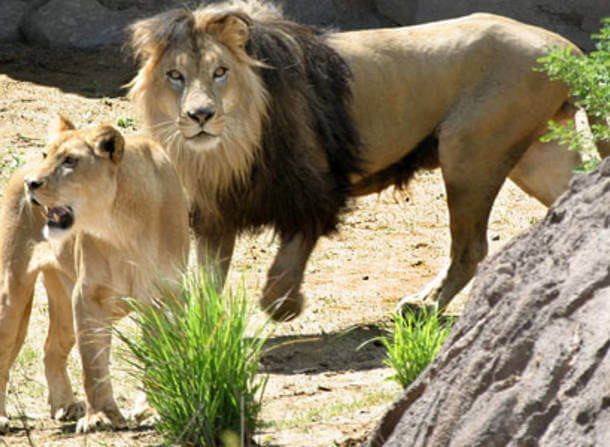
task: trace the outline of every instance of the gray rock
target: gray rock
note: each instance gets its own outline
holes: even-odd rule
[[[552,0],[513,0],[509,1],[501,0],[419,0],[415,21],[421,23],[455,17],[475,12],[489,12],[506,16],[551,30],[571,40],[588,51],[594,48],[589,38],[592,33],[599,31],[601,25],[600,21],[602,17],[610,16],[610,0],[564,0],[560,1]],[[401,0],[385,0],[399,2]]]
[[[288,16],[302,23],[323,26],[343,30],[365,29],[386,26],[390,26],[394,24],[391,20],[380,16],[373,2],[369,0],[351,0],[347,1],[327,0],[316,0],[314,7],[311,0],[284,0],[279,2]]]
[[[571,184],[570,191],[559,198],[542,222],[514,240],[502,251],[480,267],[467,308],[435,361],[406,391],[385,416],[369,443],[373,446],[609,446],[610,439],[610,158],[596,172],[576,177]]]
[[[588,51],[594,47],[589,39],[590,34],[599,30],[601,17],[610,16],[610,2],[606,0],[534,0],[452,0],[315,0],[276,0],[284,9],[288,16],[302,23],[318,25],[343,30],[349,30],[414,24],[455,17],[478,11],[491,12],[508,16],[552,30],[567,37]],[[138,16],[151,15],[164,10],[181,6],[194,7],[202,3],[217,2],[221,0],[5,0],[0,0],[4,4],[27,4],[38,6],[34,13],[28,14],[22,25],[22,30],[29,41],[47,46],[84,47],[121,42],[121,28]],[[14,23],[0,15],[0,25],[4,22]]]
[[[29,43],[50,47],[66,47],[85,48],[111,44],[119,44],[124,40],[124,27],[140,15],[136,9],[114,11],[107,9],[95,0],[50,0],[25,17],[21,24],[21,31]]]
[[[416,16],[418,5],[417,0],[374,0],[377,8],[381,15],[389,19],[398,25],[411,25],[416,23]]]
[[[21,38],[19,30],[19,23],[30,7],[25,1],[17,0],[2,0],[0,4],[0,42],[7,42],[16,41]]]

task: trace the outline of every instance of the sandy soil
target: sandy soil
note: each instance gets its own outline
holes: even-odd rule
[[[360,344],[384,332],[391,310],[402,296],[416,292],[441,269],[449,246],[444,192],[439,172],[420,173],[407,193],[400,194],[389,191],[352,202],[338,234],[319,243],[308,266],[303,289],[308,299],[307,309],[301,317],[278,328],[271,342],[295,341],[290,345],[274,351],[264,359],[263,368],[270,376],[262,412],[264,428],[256,439],[262,445],[311,446],[356,445],[364,438],[400,391],[397,385],[385,380],[392,372],[383,366],[384,351],[378,344],[371,343],[358,351]],[[84,52],[48,51],[19,46],[0,46],[0,170],[2,185],[12,170],[26,160],[40,156],[49,124],[60,111],[82,127],[102,122],[127,123],[127,132],[137,132],[135,114],[120,87],[134,75],[133,64],[114,49]],[[39,286],[26,344],[12,370],[8,406],[12,416],[12,433],[0,439],[0,445],[28,445],[45,446],[139,446],[158,445],[163,441],[151,427],[131,427],[123,432],[74,436],[74,424],[59,424],[49,418],[42,362],[42,348],[47,325],[46,296]],[[494,251],[543,216],[545,209],[508,182],[499,196],[489,223],[490,250]],[[276,247],[269,233],[241,238],[229,280],[234,284],[244,281],[254,303]],[[119,360],[115,360],[113,367],[115,394],[126,411],[135,393],[135,383]],[[70,370],[76,392],[82,396],[79,361],[74,351],[70,359]],[[459,314],[467,298],[464,292],[453,303],[450,310]]]

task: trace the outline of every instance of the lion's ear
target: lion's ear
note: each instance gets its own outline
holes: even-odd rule
[[[53,141],[58,138],[59,134],[63,132],[76,129],[75,125],[67,118],[63,115],[59,114],[55,120],[49,125],[48,130],[48,141]]]
[[[243,51],[250,37],[251,33],[252,20],[246,15],[241,13],[234,12],[216,16],[206,23],[205,32],[214,35],[217,40],[234,52]]]
[[[174,38],[178,36],[183,35],[192,29],[194,22],[193,14],[185,8],[180,8],[158,14],[152,17],[138,21],[129,26],[128,30],[131,36],[129,43],[136,57],[146,60],[154,56],[158,56],[162,54]]]
[[[101,157],[107,157],[117,165],[121,160],[124,152],[125,141],[123,136],[115,127],[108,125],[101,125],[95,132],[93,138],[92,145],[96,154]]]

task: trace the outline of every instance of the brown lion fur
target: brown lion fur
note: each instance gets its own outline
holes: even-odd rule
[[[180,9],[135,25],[133,29],[133,46],[143,60],[143,67],[133,83],[131,93],[137,108],[142,112],[149,131],[163,142],[176,163],[191,197],[203,216],[216,212],[214,218],[203,218],[216,231],[229,227],[237,231],[271,225],[284,237],[300,232],[315,237],[334,231],[349,192],[349,176],[358,172],[359,138],[348,112],[350,71],[344,61],[325,41],[325,33],[317,29],[286,21],[268,9],[257,9],[264,20],[255,15],[241,20],[232,15],[228,20],[225,10],[215,15],[216,5],[192,13]],[[238,128],[253,129],[240,135],[224,135],[216,148],[209,152],[186,149],[180,136],[168,137],[172,125],[162,126],[157,123],[171,120],[159,111],[157,93],[150,86],[155,66],[174,38],[181,34],[192,41],[202,30],[212,33],[232,51],[245,74],[240,80],[256,99],[255,106],[243,110],[235,120],[239,120]],[[244,27],[247,27],[247,45],[244,39]]]
[[[306,262],[319,236],[334,232],[348,197],[377,192],[389,186],[406,184],[417,169],[441,166],[447,194],[452,242],[448,266],[415,299],[445,305],[468,281],[487,251],[486,228],[492,203],[507,176],[547,206],[565,189],[580,156],[537,140],[547,131],[548,119],[563,119],[560,112],[569,101],[567,87],[532,69],[552,45],[577,50],[570,42],[551,32],[499,16],[484,13],[419,26],[334,33],[286,20],[278,8],[263,0],[232,0],[208,5],[192,11],[180,9],[137,22],[132,27],[131,44],[142,65],[129,92],[148,132],[161,142],[176,165],[191,203],[191,223],[198,241],[199,260],[215,255],[226,272],[236,237],[240,232],[270,226],[280,235],[281,244],[263,291],[262,306],[279,304],[286,311],[272,312],[281,318],[301,311],[303,301],[299,291]]]

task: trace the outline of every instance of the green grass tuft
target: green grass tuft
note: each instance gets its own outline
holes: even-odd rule
[[[138,335],[118,333],[135,358],[131,360],[145,384],[150,405],[159,413],[159,419],[155,427],[169,442],[189,446],[219,446],[228,439],[241,439],[248,443],[259,422],[258,417],[267,378],[257,378],[259,361],[264,343],[270,334],[269,325],[264,324],[247,337],[252,312],[247,303],[243,290],[239,293],[218,293],[214,280],[202,273],[185,274],[178,293],[166,293],[164,311],[138,308],[131,316],[142,333]]]
[[[453,318],[441,316],[438,311],[428,311],[424,309],[418,310],[406,310],[404,314],[394,314],[394,327],[392,336],[378,338],[387,350],[387,358],[383,363],[395,369],[395,374],[388,378],[397,382],[405,388],[416,379],[419,375],[434,358],[451,330]]]

